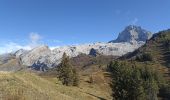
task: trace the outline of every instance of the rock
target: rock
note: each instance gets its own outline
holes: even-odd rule
[[[0,64],[3,64],[8,62],[9,60],[14,59],[15,59],[15,55],[14,55],[11,53],[7,54],[4,54],[0,55]]]
[[[94,56],[95,56],[95,57],[99,55],[100,54],[96,51],[98,50],[96,50],[93,48],[92,48],[89,53],[89,55]]]
[[[127,42],[131,43],[138,42],[143,41],[141,42],[146,42],[146,40],[150,39],[152,37],[152,33],[143,29],[139,26],[130,25],[128,26],[121,32],[116,40],[110,41],[111,42],[116,43],[123,42]]]
[[[49,67],[47,66],[48,65],[39,61],[35,62],[31,67],[33,69],[39,71],[45,71],[49,69]]]
[[[19,57],[26,55],[24,54],[28,53],[28,51],[23,49],[21,49],[17,51],[13,54],[17,57],[15,58],[21,58]]]
[[[42,58],[46,58],[49,54],[50,56],[51,50],[47,47],[49,46],[40,46],[38,47],[37,47],[27,52],[27,54],[25,54],[25,55],[21,57],[21,62],[22,60],[23,65],[31,66],[36,62]]]
[[[60,63],[62,58],[63,53],[65,52],[68,56],[73,57],[75,57],[81,54],[91,55],[95,56],[100,55],[107,55],[120,56],[125,54],[129,52],[131,52],[136,49],[142,45],[143,45],[142,43],[140,44],[122,43],[96,43],[94,44],[86,44],[70,46],[66,46],[54,49],[55,50],[50,50],[49,48],[45,46],[41,46],[34,49],[30,51],[26,54],[23,55],[25,56],[21,56],[21,60],[23,64],[24,65],[29,66],[33,66],[33,69],[37,69],[34,67],[36,66],[38,70],[39,69],[41,68],[46,69],[46,67],[50,68],[54,67]]]

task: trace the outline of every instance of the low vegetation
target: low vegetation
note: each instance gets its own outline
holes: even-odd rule
[[[105,88],[98,87],[100,86],[96,84],[92,85],[86,82],[86,79],[89,77],[82,77],[80,84],[79,84],[81,88],[77,87],[68,86],[62,85],[62,83],[57,79],[59,78],[48,76],[40,76],[34,73],[26,72],[19,71],[21,72],[14,72],[16,73],[8,72],[0,72],[0,100],[100,100],[101,98],[104,100],[111,100],[111,96],[109,95],[108,91],[105,91],[106,88],[104,87]]]
[[[134,64],[130,65],[125,62],[120,62],[114,61],[116,62],[112,62],[108,65],[108,69],[111,73],[112,77],[112,84],[111,84],[113,91],[113,97],[117,100],[157,100],[158,98],[159,90],[163,85],[164,87],[165,82],[163,76],[162,78],[160,73],[159,73],[154,69],[152,69],[146,65],[142,67],[138,67]]]
[[[111,62],[108,66],[109,71],[111,75],[112,80],[111,85],[113,92],[113,97],[117,100],[169,100],[170,98],[170,83],[169,85],[170,79],[170,59],[170,49],[169,51],[170,45],[170,30],[166,30],[168,31],[162,31],[158,33],[154,34],[154,36],[149,40],[148,40],[146,44],[133,52],[126,55],[125,55],[116,61]]]
[[[140,55],[136,56],[136,60],[141,62],[148,61],[153,61],[153,56],[149,53],[143,53]]]

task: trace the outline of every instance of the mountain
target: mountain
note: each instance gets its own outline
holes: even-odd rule
[[[21,54],[20,57],[22,64],[27,66],[31,66],[35,69],[40,70],[47,70],[47,69],[55,66],[59,64],[61,60],[62,56],[64,52],[71,57],[75,57],[81,54],[89,55],[96,55],[95,52],[100,55],[107,55],[120,56],[129,52],[131,52],[139,47],[144,44],[139,44],[121,43],[94,43],[92,44],[87,44],[71,46],[66,46],[54,49],[55,50],[51,50],[47,47],[49,46],[41,46],[37,47],[32,50],[29,51],[25,54]],[[92,49],[94,53],[92,54]]]
[[[109,41],[114,43],[125,42],[133,43],[136,42],[144,42],[152,37],[152,33],[148,31],[146,31],[146,30],[141,28],[140,26],[131,25],[127,26],[121,33],[120,32],[118,38],[115,40]]]
[[[165,30],[154,34],[152,38],[147,41],[145,45],[142,46],[133,52],[131,53],[129,53],[120,58],[121,59],[132,61],[132,60],[136,61],[137,66],[138,65],[142,65],[145,66],[146,63],[153,67],[155,68],[153,69],[157,69],[161,72],[165,74],[163,75],[166,76],[169,80],[170,74],[170,30]]]
[[[49,47],[44,45],[40,46],[28,51],[23,49],[19,50],[12,54],[12,55],[16,57],[22,65],[27,66],[28,66],[33,69],[38,70],[45,71],[56,66],[61,62],[62,56],[64,52],[69,56],[72,58],[73,57],[77,57],[77,56],[82,54],[94,56],[95,57],[100,55],[109,56],[117,56],[115,57],[121,56],[127,53],[132,52],[142,46],[145,42],[151,36],[150,33],[137,26],[128,26],[123,32],[119,34],[118,39],[114,40],[118,42],[114,42],[104,43],[99,42],[95,43],[85,44],[78,45],[66,46],[59,47],[55,49],[51,50]],[[133,42],[136,41],[138,42]],[[123,40],[124,38],[124,42]]]

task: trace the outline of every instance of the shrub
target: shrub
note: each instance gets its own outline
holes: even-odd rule
[[[162,98],[166,98],[168,100],[170,99],[170,85],[166,84],[167,85],[163,85],[160,89],[160,95]]]
[[[165,39],[164,42],[164,47],[168,49],[166,50],[170,50],[170,40],[169,39]]]
[[[149,53],[143,53],[140,55],[136,56],[136,60],[139,61],[143,62],[146,61],[153,61],[153,58],[151,54]]]

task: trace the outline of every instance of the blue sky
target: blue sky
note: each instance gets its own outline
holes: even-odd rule
[[[156,32],[161,30],[170,28],[170,0],[0,0],[0,53],[7,51],[7,49],[14,50],[22,47],[29,48],[29,45],[44,44],[51,46],[59,46],[73,44],[78,44],[94,42],[106,42],[116,38],[119,32],[121,32],[126,25],[133,24],[141,26],[149,31]]]

